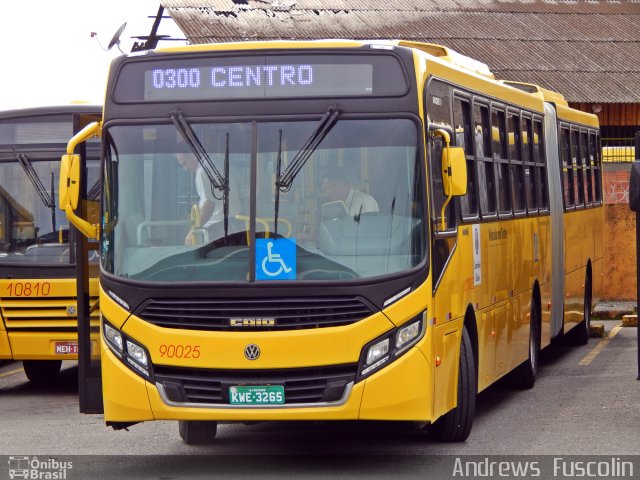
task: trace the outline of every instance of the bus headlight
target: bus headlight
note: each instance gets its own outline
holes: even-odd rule
[[[123,342],[121,333],[117,330],[105,322],[103,325],[104,337],[108,345],[118,356],[122,356],[123,350]]]
[[[414,322],[407,326],[401,327],[396,335],[396,355],[407,348],[421,333],[422,320]]]
[[[399,357],[420,340],[424,336],[426,329],[426,311],[417,316],[406,324],[391,331],[366,345],[363,350],[358,370],[358,382]]]
[[[386,355],[389,356],[387,354],[389,350],[389,337],[369,347],[367,354],[367,359],[366,361],[367,365],[372,365],[376,363]]]
[[[127,339],[126,345],[127,343],[127,352],[130,357],[142,366],[146,368],[148,365],[147,360],[147,356],[145,350],[140,346],[134,343]]]
[[[152,380],[152,371],[150,361],[150,357],[145,347],[116,328],[107,322],[103,316],[103,335],[106,343],[110,350],[131,369],[146,379]]]

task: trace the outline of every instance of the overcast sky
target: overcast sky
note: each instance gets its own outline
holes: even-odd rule
[[[121,38],[121,49],[128,54],[134,41],[130,36],[149,35],[153,21],[149,16],[155,17],[159,6],[159,0],[4,0],[0,12],[0,110],[48,105],[58,105],[78,101],[102,104],[110,60],[121,54],[115,46],[110,52],[103,51],[95,38],[91,38],[91,32],[97,32],[99,41],[105,48],[120,25],[127,21],[127,26]],[[184,37],[171,19],[162,21],[158,33],[171,35],[180,38]],[[161,42],[159,46],[172,46],[178,42]]]

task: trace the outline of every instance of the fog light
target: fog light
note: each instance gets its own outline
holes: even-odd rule
[[[138,345],[128,340],[126,341],[127,347],[127,352],[130,357],[142,366],[147,367],[148,365],[147,357],[146,353],[144,349]]]
[[[123,341],[121,333],[114,328],[105,323],[104,322],[103,327],[104,336],[109,345],[118,353],[122,353],[123,349]]]

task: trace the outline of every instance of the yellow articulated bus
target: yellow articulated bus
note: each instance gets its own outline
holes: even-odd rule
[[[110,72],[103,121],[87,127],[72,140],[61,164],[61,202],[74,226],[100,242],[101,367],[105,422],[117,430],[145,420],[176,420],[185,443],[205,443],[215,438],[217,422],[275,420],[391,420],[430,423],[429,434],[446,441],[463,441],[471,432],[476,394],[512,371],[513,380],[525,389],[534,385],[540,350],[573,328],[577,341],[587,341],[590,313],[601,286],[603,212],[597,117],[570,109],[561,95],[531,85],[496,81],[486,66],[441,46],[403,41],[369,42],[336,40],[315,42],[266,42],[206,45],[152,51],[145,55],[115,59]],[[79,142],[100,135],[103,147],[101,224],[93,225],[75,211],[82,164],[72,151]]]
[[[43,107],[0,112],[0,313],[0,359],[22,360],[25,373],[32,382],[54,382],[63,359],[77,359],[77,338],[76,257],[76,235],[70,234],[69,223],[64,212],[58,209],[59,158],[65,152],[69,137],[87,125],[101,118],[101,106],[69,105],[60,107]],[[97,142],[89,142],[85,147],[88,173],[94,184],[93,204],[97,206],[99,198],[99,148]],[[93,278],[91,291],[94,304],[98,298],[97,278]],[[96,329],[98,326],[98,312],[94,311],[93,317]],[[97,207],[94,214],[97,220]]]

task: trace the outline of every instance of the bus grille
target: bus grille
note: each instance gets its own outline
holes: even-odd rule
[[[162,384],[169,400],[178,403],[209,404],[229,404],[229,387],[242,385],[253,386],[278,385],[284,386],[285,394],[285,404],[299,404],[335,402],[341,399],[348,384],[354,382],[357,370],[357,364],[349,364],[336,366],[293,369],[267,370],[219,370],[195,369],[161,366],[153,366],[156,382]]]
[[[202,300],[204,299],[152,299],[144,303],[138,311],[137,317],[160,327],[196,330],[233,330],[250,331],[309,329],[349,325],[372,315],[376,310],[360,297],[336,298],[299,298]]]
[[[1,311],[7,330],[54,330],[77,331],[77,299],[73,297],[32,297],[18,298],[13,297],[0,299]],[[99,321],[99,310],[95,309],[91,314],[92,324]],[[90,305],[96,304],[98,297],[90,297]]]

